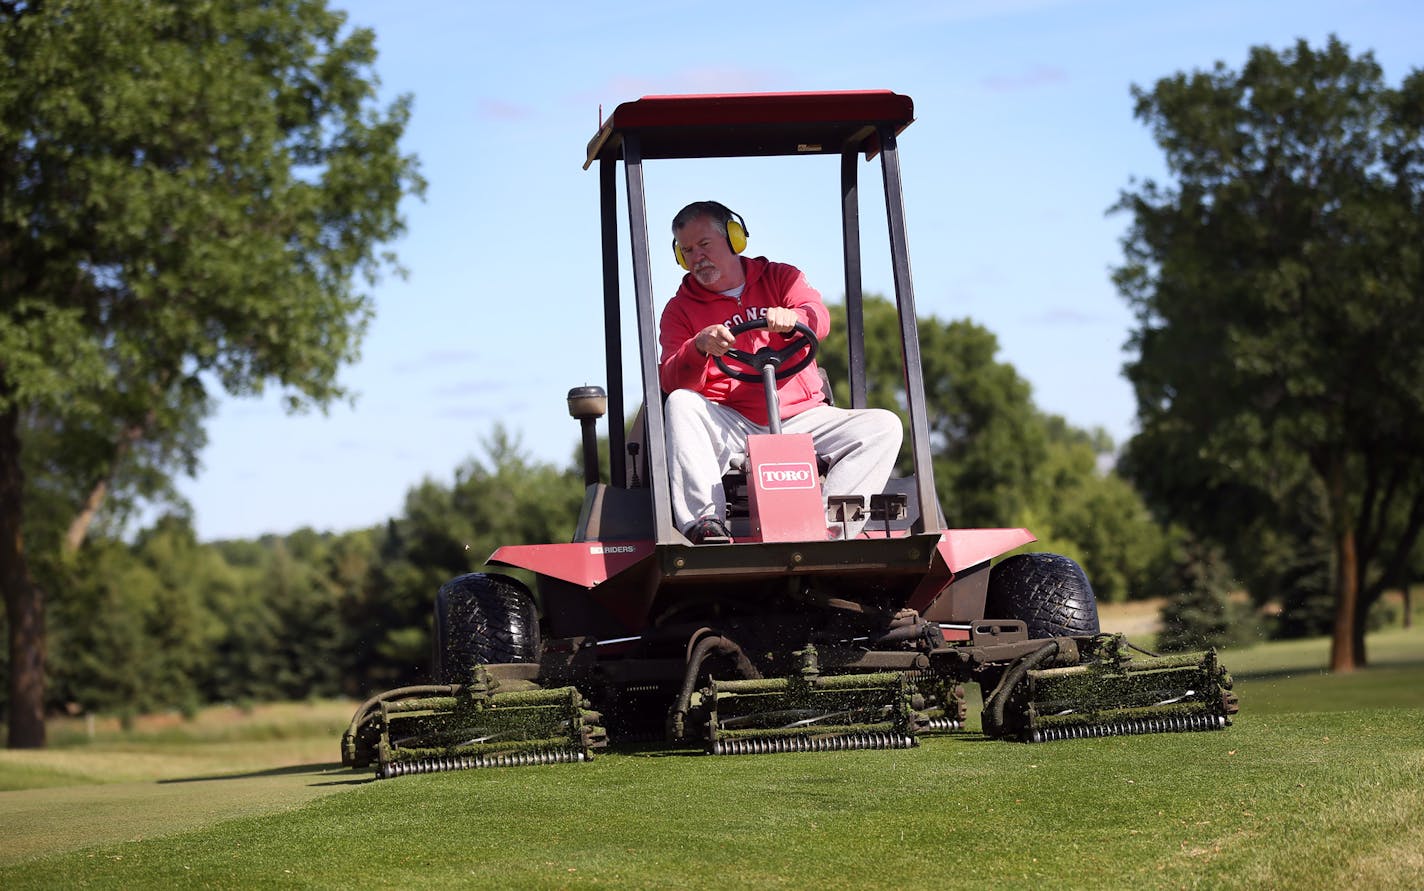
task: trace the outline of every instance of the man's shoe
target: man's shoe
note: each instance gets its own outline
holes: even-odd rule
[[[722,521],[715,517],[703,517],[694,523],[687,533],[687,537],[694,544],[729,544],[733,541],[730,532]]]

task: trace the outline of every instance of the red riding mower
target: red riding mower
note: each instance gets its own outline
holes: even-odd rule
[[[1135,655],[1121,635],[1101,635],[1093,591],[1078,564],[1061,556],[1030,552],[990,561],[1035,540],[1026,529],[945,529],[936,498],[902,202],[896,138],[913,121],[911,98],[886,91],[651,97],[619,105],[588,146],[587,163],[600,166],[607,386],[571,390],[568,409],[582,424],[587,493],[572,542],[501,546],[487,562],[533,572],[539,597],[507,575],[474,572],[448,581],[435,597],[434,684],[395,689],[361,706],[343,739],[343,761],[354,768],[375,765],[378,777],[451,769],[585,760],[609,741],[663,739],[720,754],[914,747],[924,734],[961,731],[966,716],[965,683],[978,683],[983,693],[982,731],[989,736],[1024,741],[1225,728],[1237,709],[1229,676],[1209,653],[1166,657]],[[643,182],[645,159],[839,154],[851,408],[866,406],[857,173],[860,156],[881,161],[906,384],[914,472],[868,500],[823,491],[810,436],[772,432],[750,438],[747,465],[725,479],[734,543],[693,545],[674,527],[670,502]],[[616,195],[619,160],[625,177],[644,410],[631,435],[610,423],[609,485],[602,483],[594,425],[601,415],[624,419]],[[819,346],[805,326],[782,351],[734,352],[728,372],[764,384],[769,405],[776,404],[775,379],[802,368]],[[827,529],[853,519],[866,525],[853,540],[827,540]]]

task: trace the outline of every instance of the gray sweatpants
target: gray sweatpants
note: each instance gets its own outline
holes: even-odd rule
[[[710,516],[726,519],[726,501],[721,476],[746,457],[746,436],[770,431],[766,426],[755,424],[738,412],[690,390],[678,390],[667,396],[665,417],[674,519],[679,529],[686,531],[699,519]],[[901,444],[902,425],[898,415],[883,409],[846,409],[823,405],[803,412],[781,422],[783,433],[811,434],[816,453],[830,462],[823,491],[829,495],[861,495],[868,507],[870,496],[881,493],[893,468]],[[846,536],[857,535],[865,523],[847,524]]]

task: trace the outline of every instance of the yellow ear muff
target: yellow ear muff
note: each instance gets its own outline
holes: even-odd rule
[[[747,234],[743,224],[735,220],[728,220],[727,225],[727,233],[730,246],[734,253],[741,254],[745,249],[747,245]]]

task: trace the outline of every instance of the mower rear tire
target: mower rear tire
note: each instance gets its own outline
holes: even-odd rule
[[[537,613],[532,597],[526,588],[515,579],[495,574],[473,573],[453,578],[438,590],[435,605],[432,672],[438,684],[462,684],[469,681],[472,668],[478,664],[538,662],[541,645]]]
[[[986,618],[1022,620],[1026,623],[1029,637],[1035,639],[1063,636],[1089,636],[1101,633],[1095,595],[1085,573],[1075,561],[1060,555],[1043,553],[1013,555],[993,567],[990,574],[985,608]]]

